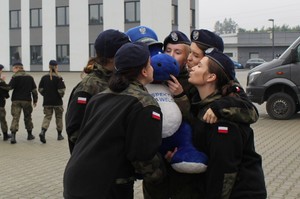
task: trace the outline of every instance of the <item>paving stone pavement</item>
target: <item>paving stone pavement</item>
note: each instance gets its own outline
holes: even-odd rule
[[[33,118],[34,126],[33,133],[37,139],[30,141],[26,140],[27,135],[24,127],[23,114],[20,120],[20,127],[17,136],[17,144],[13,145],[2,140],[2,135],[0,138],[0,199],[40,199],[49,198],[58,199],[62,198],[62,178],[65,166],[69,156],[67,140],[57,141],[54,117],[46,134],[47,143],[43,144],[39,141],[38,134],[40,130],[43,117],[42,98],[40,94],[37,107],[33,110]],[[293,199],[300,198],[300,116],[299,112],[293,119],[286,121],[278,121],[270,119],[265,110],[265,105],[258,106],[260,114],[260,118],[258,122],[252,125],[255,132],[256,149],[263,156],[263,166],[265,174],[269,199]],[[80,79],[78,72],[62,72],[67,87],[66,94],[64,98],[64,106],[66,106],[68,98],[72,88]],[[140,180],[135,185],[135,199],[143,199]],[[245,85],[247,70],[238,70],[237,75],[242,85]],[[11,119],[10,110],[11,100],[8,98],[6,106],[8,126],[10,126]],[[44,73],[40,72],[30,72],[34,77],[37,84]],[[8,82],[13,73],[5,72]]]

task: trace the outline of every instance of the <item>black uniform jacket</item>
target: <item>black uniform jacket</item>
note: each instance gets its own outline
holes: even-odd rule
[[[75,142],[78,136],[78,132],[82,123],[83,118],[87,103],[88,103],[92,96],[96,94],[105,90],[108,86],[108,81],[112,74],[112,72],[105,69],[97,63],[98,69],[84,77],[84,79],[74,87],[70,96],[66,113],[65,115],[66,129],[69,139]]]
[[[32,76],[28,74],[23,70],[19,70],[19,71],[15,73],[9,83],[10,89],[13,89],[11,100],[14,101],[20,100],[21,101],[32,101],[37,104],[38,96],[35,82]],[[32,98],[31,97],[32,94]]]
[[[137,162],[151,163],[156,154],[161,143],[162,117],[161,111],[155,99],[146,92],[141,85],[131,84],[128,89],[120,93],[114,93],[108,90],[93,96],[87,105],[85,114],[78,139],[70,159],[66,167],[64,175],[64,198],[74,198],[78,197],[87,198],[106,198],[110,188],[119,182],[125,181],[134,177],[136,168],[132,165],[138,165]],[[153,170],[155,164],[151,165],[145,169]]]
[[[192,103],[192,108],[194,111],[194,118],[192,124],[194,131],[193,140],[196,147],[201,151],[207,154],[209,158],[207,171],[200,179],[205,185],[205,198],[210,199],[214,198],[247,199],[266,199],[266,190],[262,165],[262,157],[255,151],[254,136],[253,131],[248,124],[231,122],[227,120],[220,120],[214,124],[209,124],[202,121],[201,119],[211,103],[211,102],[220,97],[215,95],[197,103]]]
[[[4,80],[0,79],[0,107],[5,107],[7,97],[8,99],[9,97],[9,87],[5,82]]]
[[[62,97],[64,96],[65,88],[66,88],[62,77],[58,76],[55,74],[52,75],[52,80],[50,79],[50,75],[48,74],[42,77],[39,84],[38,90],[40,93],[44,98],[43,102],[43,106],[60,106],[63,104]]]

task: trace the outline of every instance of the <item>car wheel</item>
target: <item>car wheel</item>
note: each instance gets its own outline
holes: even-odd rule
[[[267,112],[271,118],[279,120],[286,120],[291,118],[295,113],[296,109],[296,105],[292,97],[289,95],[285,93],[279,92],[281,93],[276,93],[271,95],[268,99],[266,104],[266,108]]]
[[[252,65],[250,65],[249,68],[252,69],[255,67]]]

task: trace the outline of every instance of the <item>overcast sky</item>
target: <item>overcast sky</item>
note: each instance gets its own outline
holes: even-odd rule
[[[274,19],[274,23],[276,26],[289,25],[289,27],[294,27],[300,24],[300,0],[251,0],[247,1],[241,0],[199,0],[199,29],[205,29],[214,30],[214,25],[216,21],[223,22],[225,18],[229,19],[230,18],[237,23],[239,27],[248,30],[252,30],[255,28],[259,29],[263,27],[267,28],[272,26],[272,22],[268,21],[268,19]]]

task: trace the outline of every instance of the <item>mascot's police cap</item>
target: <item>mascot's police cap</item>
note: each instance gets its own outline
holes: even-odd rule
[[[222,52],[224,51],[224,46],[223,39],[218,35],[208,30],[204,29],[200,29],[198,30],[193,30],[191,33],[191,41],[196,43],[200,45],[202,47],[201,49],[205,51],[206,49],[211,48],[215,48]]]
[[[155,32],[151,28],[144,26],[137,26],[128,30],[126,33],[128,35],[132,42],[142,42],[147,44],[148,46],[153,45],[159,45],[161,48],[163,44],[162,43],[158,41],[158,38]]]

